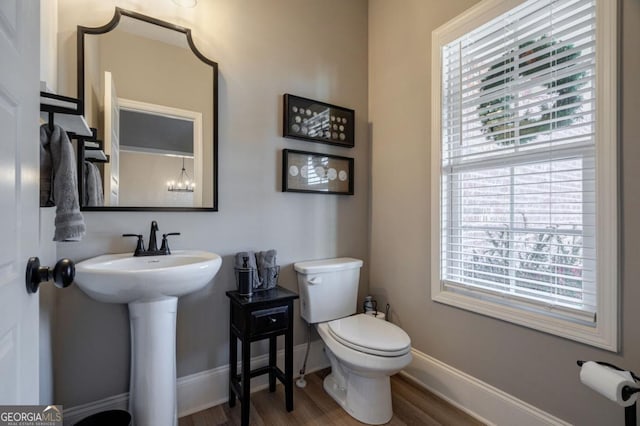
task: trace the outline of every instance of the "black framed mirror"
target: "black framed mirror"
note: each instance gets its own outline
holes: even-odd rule
[[[111,21],[100,27],[77,26],[78,96],[84,104],[84,115],[90,127],[98,129],[95,140],[78,140],[79,186],[82,211],[218,211],[218,64],[204,56],[194,45],[190,29],[117,7]]]

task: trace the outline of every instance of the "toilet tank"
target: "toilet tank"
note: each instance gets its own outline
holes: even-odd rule
[[[360,269],[363,264],[362,260],[351,258],[328,259],[300,262],[294,264],[294,268],[297,272],[301,315],[308,323],[314,323],[323,322],[348,316],[356,312]]]

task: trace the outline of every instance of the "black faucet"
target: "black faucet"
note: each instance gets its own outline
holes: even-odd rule
[[[133,256],[143,256],[166,255],[171,254],[168,243],[168,236],[176,235],[180,235],[180,233],[170,233],[162,235],[162,244],[160,249],[157,248],[157,244],[156,233],[159,229],[157,222],[155,220],[151,222],[148,250],[144,250],[144,245],[143,236],[140,234],[123,234],[122,237],[134,237],[138,238],[137,245]]]
[[[154,219],[151,223],[150,234],[149,239],[149,243],[147,251],[150,252],[154,252],[158,251],[157,245],[156,232],[159,228],[157,223]]]

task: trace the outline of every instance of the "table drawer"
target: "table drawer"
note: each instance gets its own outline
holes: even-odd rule
[[[285,329],[288,327],[289,313],[288,305],[274,308],[259,310],[252,312],[250,320],[251,324],[250,329],[253,336]]]

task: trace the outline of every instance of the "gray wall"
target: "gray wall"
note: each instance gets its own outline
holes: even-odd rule
[[[196,9],[178,9],[171,1],[59,0],[59,94],[76,95],[75,25],[100,26],[111,18],[116,5],[192,28],[195,43],[203,53],[220,64],[219,119],[220,211],[216,213],[90,212],[84,213],[88,231],[82,242],[58,244],[58,254],[78,261],[98,254],[133,250],[133,242],[118,236],[126,232],[147,233],[151,219],[158,220],[161,232],[178,231],[183,234],[172,241],[172,249],[204,249],[223,255],[223,266],[212,284],[200,292],[182,298],[179,303],[177,341],[177,369],[179,377],[225,365],[228,361],[228,302],[224,292],[235,287],[231,257],[236,251],[275,248],[279,253],[278,260],[282,267],[281,285],[297,290],[296,278],[291,265],[294,261],[347,255],[362,258],[368,264],[369,176],[367,65],[367,0],[331,0],[315,1],[281,0],[260,1],[226,0],[200,1]],[[101,304],[91,300],[75,287],[57,293],[54,350],[55,402],[70,407],[128,391],[129,372],[129,326],[126,306]],[[291,93],[356,109],[356,148],[348,149],[281,138],[282,93]],[[281,151],[285,148],[324,152],[355,157],[355,196],[294,194],[280,192]],[[304,342],[304,322],[296,321],[295,344]],[[361,294],[365,292],[369,274],[365,267],[361,280]]]
[[[640,341],[638,335],[640,288],[637,281],[640,274],[640,201],[637,182],[640,178],[640,119],[640,82],[640,1],[622,0],[622,98],[621,157],[622,255],[621,352],[616,354],[543,333],[433,302],[430,298],[429,176],[430,140],[430,75],[431,31],[474,4],[475,0],[406,0],[400,8],[396,2],[371,0],[369,4],[369,119],[372,123],[372,198],[370,274],[370,292],[392,305],[392,318],[408,332],[415,348],[574,424],[585,425],[624,424],[623,409],[580,384],[576,359],[605,360],[640,372]]]

